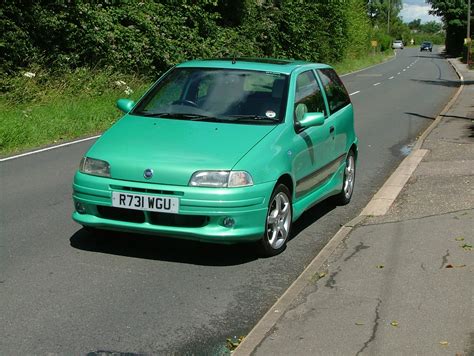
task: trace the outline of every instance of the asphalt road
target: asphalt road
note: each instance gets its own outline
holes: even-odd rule
[[[106,238],[96,239],[71,220],[72,209],[71,188],[72,177],[82,155],[90,145],[90,141],[0,163],[0,336],[0,353],[7,355],[56,353],[63,355],[128,353],[128,355],[154,353],[224,354],[226,338],[246,334],[341,226],[358,214],[409,150],[416,138],[433,120],[452,96],[458,84],[455,72],[446,61],[434,52],[420,52],[416,49],[407,49],[398,52],[396,58],[384,64],[343,77],[354,104],[356,116],[356,128],[360,141],[360,158],[353,202],[347,207],[337,207],[328,201],[310,210],[295,224],[293,236],[285,252],[273,258],[259,259],[248,245],[219,246],[183,241],[114,233]]]

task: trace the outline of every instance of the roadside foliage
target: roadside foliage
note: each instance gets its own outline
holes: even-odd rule
[[[0,9],[1,68],[4,72],[11,73],[34,64],[64,71],[84,66],[94,68],[112,67],[117,71],[150,74],[160,73],[176,63],[192,58],[231,56],[266,56],[304,59],[321,62],[333,62],[362,53],[368,49],[370,30],[365,1],[359,0],[327,1],[322,2],[291,0],[272,1],[238,0],[129,1],[125,0],[92,2],[86,1],[22,1],[6,0]]]

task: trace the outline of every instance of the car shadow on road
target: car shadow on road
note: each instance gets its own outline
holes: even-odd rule
[[[259,258],[258,254],[254,245],[250,244],[244,244],[228,245],[205,243],[194,241],[170,238],[161,236],[152,236],[130,233],[107,231],[102,231],[92,232],[82,228],[75,233],[70,239],[70,245],[74,248],[85,251],[94,252],[144,259],[184,263],[196,265],[213,266],[229,266],[243,264],[255,260]]]
[[[298,234],[313,224],[318,220],[333,210],[338,206],[335,197],[330,197],[317,204],[310,209],[304,212],[302,216],[293,224],[292,231],[291,235],[289,240],[296,238]],[[291,244],[289,247],[291,248]]]

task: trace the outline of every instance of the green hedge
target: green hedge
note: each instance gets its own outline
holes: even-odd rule
[[[36,64],[49,69],[70,71],[82,66],[99,69],[110,68],[116,71],[146,74],[156,74],[183,60],[194,58],[232,56],[261,56],[294,58],[325,62],[336,62],[348,56],[358,56],[369,48],[370,33],[365,0],[318,1],[286,0],[265,1],[259,0],[198,0],[136,1],[132,0],[72,1],[24,1],[4,0],[0,13],[0,69],[9,74]]]

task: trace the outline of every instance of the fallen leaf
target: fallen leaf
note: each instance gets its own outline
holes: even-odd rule
[[[326,276],[326,272],[321,272],[318,274],[319,278],[322,278]]]
[[[464,237],[456,237],[455,240],[458,241],[464,241]]]
[[[364,323],[356,322],[355,325],[361,326],[362,325],[366,325]]]
[[[383,269],[384,267],[384,265],[377,265],[376,267],[379,269]]]
[[[472,245],[468,244],[464,244],[461,246],[464,250],[468,251],[472,250]]]
[[[234,337],[226,339],[226,347],[231,351],[235,350],[243,340],[245,336],[241,336],[237,338],[235,335]]]
[[[439,341],[440,345],[445,346],[449,345],[448,341],[440,341],[440,343]]]
[[[390,324],[395,327],[399,327],[397,326],[399,325],[397,321],[392,321]]]

